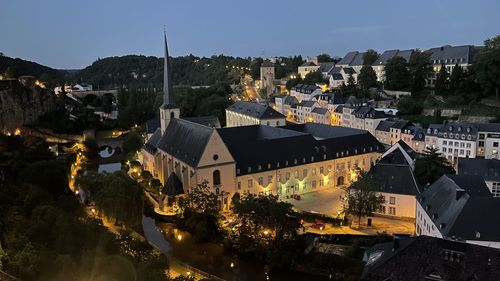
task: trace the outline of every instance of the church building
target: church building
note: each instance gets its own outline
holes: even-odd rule
[[[143,169],[150,171],[152,175],[160,180],[163,186],[162,193],[167,196],[187,194],[193,186],[207,181],[213,192],[219,196],[222,209],[229,209],[232,196],[236,193],[270,194],[287,197],[323,189],[343,187],[355,181],[360,170],[368,171],[383,151],[383,146],[368,131],[310,123],[280,127],[261,125],[255,125],[227,128],[215,128],[192,119],[180,118],[180,110],[174,103],[166,36],[165,35],[163,104],[160,108],[160,127],[151,136],[141,150]]]

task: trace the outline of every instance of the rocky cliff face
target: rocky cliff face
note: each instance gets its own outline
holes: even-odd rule
[[[0,80],[0,128],[3,133],[13,133],[18,128],[22,128],[23,125],[30,124],[37,120],[40,115],[55,109],[56,101],[56,97],[51,91],[32,85],[25,86],[17,80]]]

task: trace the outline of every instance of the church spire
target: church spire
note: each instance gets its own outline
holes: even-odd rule
[[[171,81],[170,69],[169,58],[167,42],[166,31],[164,31],[164,63],[163,84],[163,106],[167,106],[168,105],[172,106],[176,103],[174,103],[173,94],[173,89]]]

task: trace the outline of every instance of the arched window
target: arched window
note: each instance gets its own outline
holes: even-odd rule
[[[215,170],[213,173],[213,182],[214,186],[220,185],[221,183],[221,179],[220,172],[219,170]]]
[[[337,186],[343,185],[344,183],[344,178],[345,177],[342,176],[338,177],[337,182]]]
[[[170,117],[171,119],[175,118],[175,113],[173,112],[170,113]]]

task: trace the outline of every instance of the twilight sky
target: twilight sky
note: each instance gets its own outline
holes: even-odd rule
[[[444,45],[482,44],[484,39],[500,34],[500,0],[358,0],[352,1],[320,0],[143,0],[0,0],[0,51],[9,56],[31,60],[56,68],[81,68],[90,64],[99,57],[118,56],[129,54],[162,55],[162,25],[166,25],[171,56],[192,54],[200,56],[208,56],[221,53],[234,56],[313,55],[324,53],[340,56],[351,50],[361,51],[372,48],[380,52],[387,49],[426,48]]]

